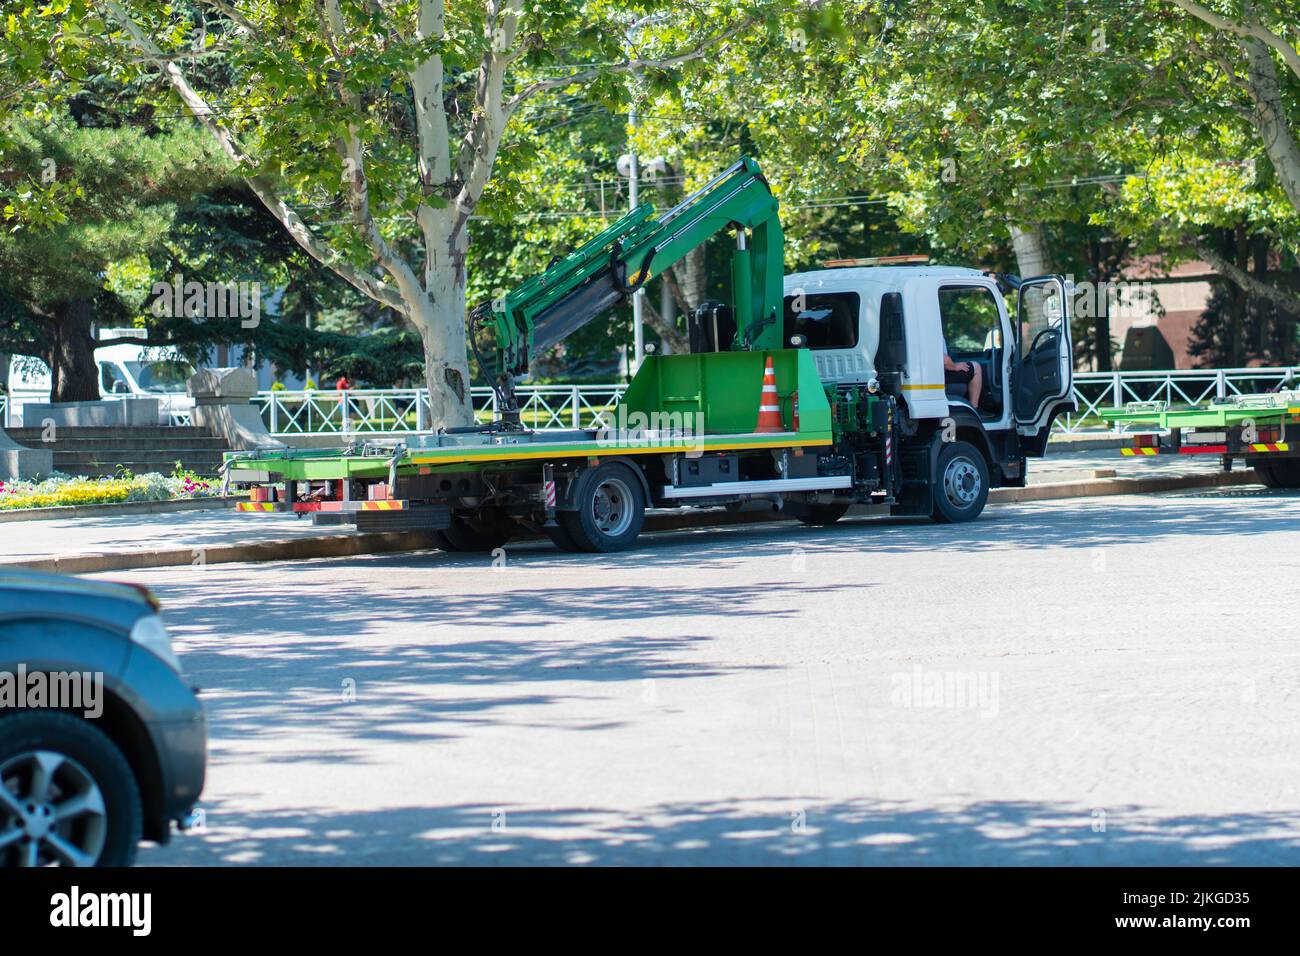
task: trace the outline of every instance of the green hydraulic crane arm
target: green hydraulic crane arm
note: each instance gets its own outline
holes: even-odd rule
[[[643,203],[594,237],[501,298],[480,304],[470,316],[475,329],[490,324],[496,337],[498,383],[509,391],[513,376],[526,373],[531,355],[565,338],[631,294],[714,235],[731,227],[736,229],[737,244],[732,257],[732,301],[738,329],[732,349],[780,348],[784,266],[783,238],[778,215],[778,204],[756,162],[744,157],[673,208],[656,218],[652,206]]]

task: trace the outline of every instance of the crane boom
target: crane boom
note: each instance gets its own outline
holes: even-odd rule
[[[780,348],[780,321],[783,292],[783,238],[778,215],[778,203],[755,161],[744,157],[659,217],[648,202],[640,205],[588,241],[502,297],[479,305],[470,316],[475,328],[491,324],[497,343],[497,383],[510,396],[514,376],[526,373],[532,355],[559,342],[632,294],[717,233],[734,227],[737,243],[732,255],[732,304],[738,328],[731,349]]]

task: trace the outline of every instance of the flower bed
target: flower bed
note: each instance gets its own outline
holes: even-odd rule
[[[7,510],[101,504],[134,501],[161,501],[216,496],[220,490],[217,482],[199,477],[192,472],[179,471],[170,476],[153,473],[139,475],[123,474],[113,477],[95,478],[73,477],[57,474],[38,482],[28,481],[0,482],[0,510]]]

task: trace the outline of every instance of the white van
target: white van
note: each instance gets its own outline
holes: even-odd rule
[[[186,382],[195,371],[178,352],[167,347],[145,346],[124,342],[100,346],[95,349],[100,394],[103,399],[134,397],[159,399],[160,404],[159,425],[187,423],[193,407],[193,400],[186,392]],[[8,427],[22,427],[22,406],[29,402],[44,403],[50,400],[51,374],[47,365],[36,357],[13,355],[10,362],[8,394]],[[100,332],[100,338],[129,339],[140,333],[133,329],[111,329]]]

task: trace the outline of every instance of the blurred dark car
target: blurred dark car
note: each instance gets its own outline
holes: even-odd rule
[[[153,595],[145,588],[29,571],[0,571],[0,866],[73,865],[127,866],[133,862],[140,840],[168,843],[174,822],[185,829],[204,785],[207,739],[204,709],[182,673]]]

